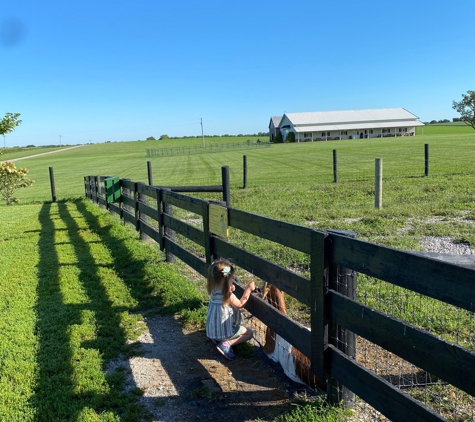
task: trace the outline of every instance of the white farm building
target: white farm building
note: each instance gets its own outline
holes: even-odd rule
[[[373,138],[381,137],[412,136],[416,135],[416,127],[424,125],[419,118],[403,108],[388,108],[384,109],[376,109],[318,112],[287,113],[282,116],[279,122],[279,117],[272,117],[269,126],[270,141],[274,141],[276,134],[281,131],[284,141],[290,131],[295,133],[295,142],[346,139]],[[278,121],[278,127],[275,126]]]

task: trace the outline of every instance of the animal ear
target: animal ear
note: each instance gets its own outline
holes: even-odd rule
[[[266,282],[266,284],[262,293],[262,299],[264,299],[265,300],[270,290],[270,288],[268,284]]]

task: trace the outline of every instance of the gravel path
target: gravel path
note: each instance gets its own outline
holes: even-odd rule
[[[13,159],[9,160],[4,160],[14,162],[27,159],[45,155],[57,153],[72,149],[82,147],[86,145],[76,145],[78,146],[73,146],[52,151],[36,154],[18,158]]]
[[[292,395],[304,390],[303,386],[287,379],[280,368],[264,355],[262,351],[256,347],[256,356],[251,359],[237,358],[233,361],[227,361],[220,355],[202,331],[185,332],[176,317],[159,315],[144,319],[148,329],[138,340],[141,344],[139,356],[113,362],[109,368],[125,367],[127,371],[127,389],[140,388],[144,393],[140,400],[141,404],[151,413],[153,421],[254,421],[258,419],[262,421],[274,420],[283,410],[290,401]]]
[[[454,243],[453,238],[449,237],[443,237],[425,236],[421,243],[421,247],[424,251],[431,252],[441,253],[445,254],[466,255],[475,255],[475,249],[473,249],[467,244]]]

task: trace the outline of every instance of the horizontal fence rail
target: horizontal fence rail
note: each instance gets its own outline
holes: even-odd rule
[[[380,311],[362,303],[345,288],[335,287],[333,280],[339,282],[342,277],[356,278],[356,272],[456,307],[461,310],[473,313],[475,305],[475,273],[473,269],[408,251],[396,250],[356,239],[346,233],[335,231],[323,232],[245,212],[220,203],[226,210],[229,228],[276,243],[308,255],[310,264],[304,275],[250,251],[210,231],[210,202],[173,191],[173,187],[157,187],[122,179],[118,183],[120,194],[116,202],[107,201],[105,184],[108,178],[99,176],[87,176],[84,180],[86,198],[114,213],[157,242],[161,249],[173,254],[205,277],[208,266],[217,255],[229,258],[241,269],[266,282],[270,283],[310,309],[311,330],[290,318],[258,297],[251,295],[245,309],[310,359],[313,373],[328,384],[327,394],[334,402],[351,395],[344,395],[347,388],[384,415],[394,421],[439,421],[446,420],[443,416],[355,360],[350,351],[339,341],[355,335],[383,348],[471,396],[475,396],[475,356],[472,343],[470,350],[443,339],[413,324]],[[172,207],[191,214],[200,220],[198,225],[177,216],[171,211]],[[200,256],[174,238],[175,234],[189,240],[204,252]],[[236,291],[239,296],[243,291],[242,285],[237,284]]]
[[[468,268],[455,265],[415,254],[397,250],[342,236],[334,235],[331,242],[333,263],[367,274],[394,284],[473,312],[475,308],[475,284],[474,271]]]

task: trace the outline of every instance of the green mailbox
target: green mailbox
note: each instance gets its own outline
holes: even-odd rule
[[[104,179],[105,181],[107,203],[117,202],[120,201],[121,195],[120,185],[119,178],[117,177],[109,177]]]

